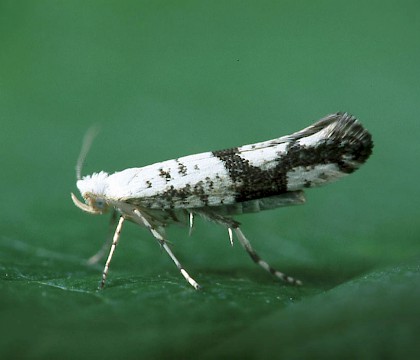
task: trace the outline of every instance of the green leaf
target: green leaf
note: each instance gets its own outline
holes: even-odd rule
[[[419,134],[420,27],[418,2],[374,1],[195,1],[137,0],[111,1],[1,0],[0,5],[0,168],[0,359],[204,359],[223,358],[256,359],[420,359],[420,317]],[[172,227],[167,230],[172,249],[192,276],[204,287],[199,293],[189,286],[149,233],[131,223],[124,226],[104,291],[97,290],[104,264],[88,265],[86,261],[107,237],[107,218],[86,215],[72,205],[69,192],[77,192],[74,169],[84,133],[93,124],[99,123],[101,130],[87,157],[82,175],[102,170],[112,172],[200,152],[219,149],[275,138],[302,129],[326,114],[345,110],[355,115],[372,134],[375,146],[372,156],[360,170],[332,185],[307,191],[307,204],[238,217],[242,229],[260,255],[276,268],[304,281],[302,288],[285,285],[255,266],[237,242],[231,248],[225,229],[198,219],[191,238],[187,229]]]

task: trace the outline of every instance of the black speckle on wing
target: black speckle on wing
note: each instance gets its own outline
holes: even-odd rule
[[[178,173],[182,176],[188,175],[187,174],[187,167],[184,163],[180,162],[177,158],[176,160],[178,167]]]
[[[214,150],[213,155],[219,158],[223,163],[228,172],[230,177],[236,186],[236,201],[243,201],[270,196],[286,192],[287,190],[287,182],[286,173],[276,168],[267,170],[263,170],[250,164],[248,160],[241,157],[237,148],[227,149],[229,150],[215,151]]]

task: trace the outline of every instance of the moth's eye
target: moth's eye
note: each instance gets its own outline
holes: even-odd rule
[[[95,205],[97,208],[102,209],[103,209],[105,204],[104,201],[99,199],[100,200],[96,200]]]

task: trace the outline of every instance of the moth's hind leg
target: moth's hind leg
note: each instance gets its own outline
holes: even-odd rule
[[[208,219],[227,227],[231,244],[232,242],[232,230],[234,231],[239,241],[253,261],[267,271],[278,278],[290,284],[297,285],[302,285],[301,281],[289,276],[284,273],[279,271],[271,266],[257,254],[258,253],[254,250],[249,241],[242,232],[237,221],[217,214],[205,211],[200,211],[199,214]]]
[[[191,286],[193,286],[196,290],[200,289],[200,285],[191,277],[179,261],[172,252],[167,243],[166,239],[162,235],[151,223],[138,209],[134,209],[133,212],[136,216],[136,219],[140,221],[144,226],[146,226],[165,251],[166,251],[173,261],[183,276]]]
[[[239,227],[237,227],[232,230],[234,230],[240,243],[245,249],[254,262],[261,266],[264,269],[281,280],[294,285],[302,285],[301,281],[285,274],[285,273],[279,271],[271,266],[257,254],[246,237],[244,235]]]

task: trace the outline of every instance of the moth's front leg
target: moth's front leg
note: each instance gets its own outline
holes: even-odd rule
[[[120,235],[125,218],[121,215],[113,237],[113,239],[110,251],[103,271],[102,278],[100,286],[101,289],[104,288],[107,276],[109,269],[110,263],[112,259],[112,258],[120,237]]]
[[[114,210],[111,216],[109,224],[109,231],[105,242],[98,252],[89,258],[87,261],[88,264],[91,265],[98,263],[105,255],[111,244],[112,244],[113,236],[112,230],[114,229],[117,219],[117,215],[118,215],[116,210]]]

